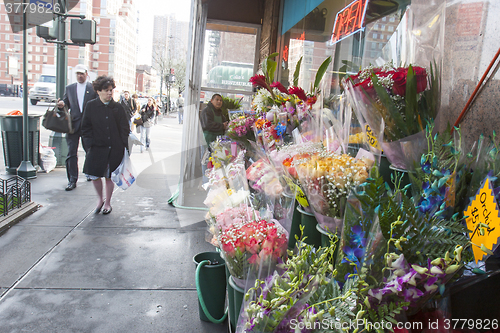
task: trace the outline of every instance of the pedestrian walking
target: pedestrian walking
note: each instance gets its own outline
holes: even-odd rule
[[[87,69],[84,65],[80,64],[75,66],[75,69],[77,82],[67,86],[62,100],[58,99],[57,106],[59,108],[64,108],[66,105],[70,111],[72,123],[72,127],[74,130],[74,134],[66,133],[66,140],[68,148],[68,152],[66,160],[66,168],[68,184],[65,190],[70,191],[76,188],[79,173],[78,166],[78,158],[77,156],[79,144],[82,133],[81,132],[81,122],[85,108],[88,102],[98,97],[93,88],[91,83],[87,81],[88,77],[87,73]]]
[[[128,119],[130,123],[130,121],[132,117],[135,113],[137,108],[135,100],[131,97],[129,91],[124,91],[124,94],[122,95],[120,99],[120,103],[124,109]]]
[[[177,102],[178,112],[178,116],[179,124],[183,124],[183,115],[184,99],[180,93]]]
[[[143,106],[140,112],[142,123],[142,125],[139,125],[141,134],[140,139],[141,142],[144,146],[139,146],[141,154],[145,145],[146,150],[148,150],[150,145],[150,132],[151,128],[154,124],[154,120],[155,116],[158,111],[158,109],[153,98],[149,96],[147,104]]]
[[[98,196],[98,203],[94,213],[98,214],[102,210],[102,214],[108,214],[112,212],[111,199],[114,187],[114,183],[111,179],[111,174],[121,163],[125,149],[128,148],[128,138],[130,130],[127,117],[121,104],[113,101],[113,89],[116,87],[113,78],[108,76],[100,76],[93,82],[93,86],[99,97],[93,100],[88,103],[84,113],[82,127],[82,141],[84,149],[87,153],[84,166],[84,172],[92,181]],[[103,184],[101,178],[105,178],[105,198],[103,195]]]

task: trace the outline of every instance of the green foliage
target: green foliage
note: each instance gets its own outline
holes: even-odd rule
[[[456,215],[451,219],[444,219],[437,214],[432,216],[420,214],[413,200],[403,195],[398,195],[390,197],[379,213],[380,225],[383,234],[386,240],[405,238],[405,242],[400,243],[401,249],[407,261],[425,266],[428,258],[435,258],[444,257],[447,251],[452,253],[457,244],[465,247],[469,242],[466,226],[456,219]],[[393,227],[393,222],[399,219],[402,223]]]
[[[402,302],[396,303],[392,302],[389,304],[384,304],[378,307],[376,310],[372,309],[367,309],[368,322],[372,323],[391,322],[393,327],[398,324],[398,320],[397,320],[396,316],[404,312],[404,307],[410,304],[406,302]],[[385,330],[375,330],[375,332],[388,332]]]
[[[333,58],[329,57],[328,58],[324,60],[324,61],[320,66],[316,74],[315,79],[314,86],[314,90],[317,90],[319,87],[319,85],[330,64]]]
[[[303,57],[301,56],[298,62],[297,63],[294,73],[293,78],[293,86],[297,87],[298,86],[298,82],[299,78],[301,65]]]
[[[223,104],[221,108],[223,114],[225,115],[226,119],[229,119],[228,110],[237,110],[241,108],[241,99],[235,99],[228,97],[224,97],[223,95]]]
[[[274,81],[274,77],[277,66],[277,62],[271,59],[279,55],[279,53],[271,53],[265,60],[262,64],[262,69],[266,78],[266,80],[269,85]]]

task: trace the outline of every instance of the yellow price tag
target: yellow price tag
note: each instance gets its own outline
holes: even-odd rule
[[[481,250],[481,245],[492,251],[500,236],[500,220],[497,202],[496,201],[491,186],[489,178],[487,178],[470,204],[464,212],[464,215],[467,216],[466,223],[469,230],[469,235],[471,240],[473,252],[476,263],[481,260],[485,260],[488,255],[487,253]],[[481,223],[488,226],[483,228],[479,227],[480,222]]]
[[[374,134],[371,128],[367,123],[365,126],[365,129],[368,143],[373,147],[379,150],[381,150],[381,148],[380,143],[379,143],[377,138]]]
[[[290,188],[295,190],[296,194],[296,198],[300,205],[304,207],[308,207],[309,205],[307,199],[307,198],[299,186],[294,183],[293,180],[288,177],[284,176],[284,178],[287,183],[290,187]]]

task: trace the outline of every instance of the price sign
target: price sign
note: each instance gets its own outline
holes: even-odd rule
[[[368,143],[373,147],[379,150],[383,150],[382,149],[379,142],[377,138],[374,134],[371,128],[367,123],[365,126],[365,129]]]
[[[464,212],[464,216],[466,216],[466,223],[469,230],[469,234],[472,246],[474,256],[476,263],[481,260],[485,260],[488,254],[481,249],[481,245],[492,251],[496,248],[500,237],[500,220],[498,207],[492,188],[491,183],[489,178],[486,178],[478,192],[470,204]]]
[[[307,198],[299,186],[294,183],[293,180],[288,177],[284,176],[284,178],[285,180],[292,190],[295,190],[296,194],[296,198],[300,205],[304,207],[308,207],[309,205],[307,199]]]

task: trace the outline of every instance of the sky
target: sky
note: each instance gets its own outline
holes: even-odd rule
[[[136,2],[139,13],[139,35],[138,39],[139,47],[139,51],[137,60],[137,64],[144,64],[151,65],[151,55],[153,34],[154,15],[164,15],[174,13],[177,20],[182,21],[189,22],[190,18],[190,14],[191,0],[141,0]]]

